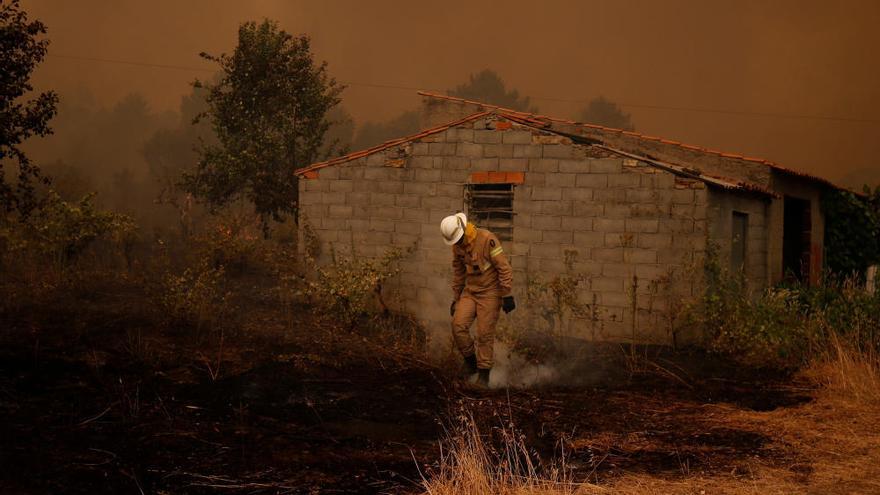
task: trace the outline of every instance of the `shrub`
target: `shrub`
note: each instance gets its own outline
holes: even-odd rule
[[[301,294],[310,300],[314,306],[337,318],[350,330],[354,328],[354,324],[369,314],[384,313],[388,311],[383,298],[383,286],[386,281],[400,272],[397,262],[410,253],[412,248],[407,249],[391,248],[381,258],[375,259],[366,257],[333,255],[333,262],[327,266],[319,266],[313,258],[306,261],[313,271],[307,279]]]
[[[713,247],[707,250],[702,296],[684,309],[686,323],[700,328],[708,348],[750,365],[784,368],[797,368],[832,347],[836,338],[841,338],[847,344],[859,349],[880,350],[880,294],[868,294],[853,277],[842,282],[828,277],[823,285],[814,287],[798,284],[768,288],[758,293],[751,293],[740,274],[731,273],[721,267],[717,257],[717,252]]]
[[[124,254],[128,255],[135,230],[135,225],[132,219],[125,215],[99,209],[94,203],[95,193],[88,194],[75,203],[64,201],[55,191],[50,191],[38,209],[25,221],[20,222],[12,221],[5,223],[0,231],[6,256],[35,255],[50,259],[52,266],[61,272],[77,260],[80,255],[97,240],[102,238],[111,240],[123,247]]]
[[[198,336],[203,328],[211,326],[221,321],[228,312],[227,305],[231,294],[225,290],[225,272],[223,267],[214,267],[210,259],[202,258],[196,265],[185,269],[180,275],[168,274],[164,279],[159,299],[159,305],[172,322],[187,323],[195,326]]]

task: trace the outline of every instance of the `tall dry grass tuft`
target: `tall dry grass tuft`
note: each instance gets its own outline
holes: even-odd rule
[[[832,334],[826,352],[815,360],[806,372],[809,377],[831,394],[855,403],[868,405],[875,404],[880,404],[880,355],[871,348],[861,348],[857,345],[836,334]]]
[[[535,465],[529,451],[522,438],[511,428],[500,427],[501,439],[500,446],[497,450],[487,443],[472,418],[466,418],[459,429],[444,445],[438,471],[428,478],[423,478],[423,487],[426,493],[432,495],[484,495],[489,494],[512,495],[572,495],[604,493],[604,489],[594,485],[572,482],[565,467],[564,455],[556,465],[550,468],[540,469]]]

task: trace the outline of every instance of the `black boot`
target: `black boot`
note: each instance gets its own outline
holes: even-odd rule
[[[464,359],[467,374],[469,376],[477,373],[477,363],[475,354],[471,354],[473,355],[466,356]]]
[[[479,369],[478,372],[479,373],[478,378],[478,384],[484,387],[488,387],[489,383],[490,369]]]

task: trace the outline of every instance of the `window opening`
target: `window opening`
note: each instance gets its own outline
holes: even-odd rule
[[[513,237],[513,184],[469,184],[466,189],[466,202],[468,219],[478,226],[490,230],[502,241],[511,241]]]
[[[731,250],[731,254],[730,258],[732,271],[737,272],[743,271],[745,267],[747,250],[748,214],[742,212],[734,211],[732,215]]]

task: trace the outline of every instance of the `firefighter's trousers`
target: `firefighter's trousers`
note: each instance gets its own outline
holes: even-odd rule
[[[501,297],[498,291],[487,291],[474,294],[465,289],[462,293],[456,305],[452,323],[452,331],[455,344],[464,357],[476,354],[477,366],[481,369],[491,369],[493,362],[493,349],[496,325],[498,320],[501,306]],[[469,329],[476,319],[476,339],[472,338]]]

